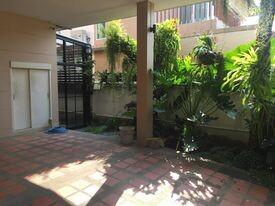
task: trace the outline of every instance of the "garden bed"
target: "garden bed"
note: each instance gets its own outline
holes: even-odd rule
[[[223,172],[225,172],[234,177],[239,177],[245,179],[253,180],[255,183],[259,183],[272,189],[275,189],[275,170],[266,165],[265,152],[261,151],[254,151],[250,150],[246,145],[238,141],[229,140],[223,137],[203,135],[205,136],[198,140],[199,150],[188,155],[195,158],[207,160],[208,161],[202,161],[210,167],[215,167],[219,166]],[[81,129],[81,131],[86,132],[97,134],[109,135],[113,135],[117,134],[118,130],[119,120],[110,119],[104,122],[96,120],[91,126]],[[171,137],[165,141],[165,147],[174,149],[176,153],[176,148],[178,139],[175,137]]]
[[[216,136],[203,136],[198,142],[199,146],[199,150],[190,154],[194,157],[210,160],[213,162],[221,163],[226,166],[222,168],[235,168],[241,169],[239,170],[232,170],[237,172],[236,176],[248,176],[254,181],[258,183],[273,189],[275,188],[275,170],[269,167],[266,163],[266,153],[261,150],[253,150],[249,149],[246,145],[240,142],[236,141],[229,140]],[[241,175],[246,173],[248,175]],[[207,164],[211,164],[208,161]],[[232,171],[231,169],[227,171]],[[229,175],[234,175],[233,173]]]

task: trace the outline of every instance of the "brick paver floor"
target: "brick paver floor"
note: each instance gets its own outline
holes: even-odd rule
[[[177,157],[174,150],[164,149],[157,150],[147,149],[140,149],[133,147],[125,147],[118,144],[115,138],[92,135],[74,131],[60,135],[49,135],[42,133],[36,133],[7,138],[0,138],[0,206],[30,206],[87,205],[100,206],[115,205],[126,206],[139,205],[143,206],[212,205],[232,206],[237,205],[275,205],[274,199],[275,193],[264,187],[225,174],[218,169],[211,169],[201,165],[198,161],[191,158]]]

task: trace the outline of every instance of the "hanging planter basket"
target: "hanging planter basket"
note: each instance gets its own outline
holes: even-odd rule
[[[201,52],[196,55],[196,60],[199,65],[204,65],[208,66],[209,65],[213,65],[215,62],[216,57],[216,53],[211,51],[203,51],[205,52]]]

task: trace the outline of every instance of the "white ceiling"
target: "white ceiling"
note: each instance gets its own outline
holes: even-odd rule
[[[136,3],[143,0],[0,0],[0,11],[10,12],[26,16],[32,17],[49,22],[60,27],[65,28],[70,28],[92,24],[111,20],[116,19],[128,17],[136,15]],[[155,10],[159,10],[193,3],[195,2],[204,1],[206,0],[151,0],[155,5]]]

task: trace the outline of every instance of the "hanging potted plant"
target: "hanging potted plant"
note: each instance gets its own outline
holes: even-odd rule
[[[193,53],[198,65],[213,65],[217,56],[217,54],[214,50],[214,42],[212,37],[205,35],[203,35],[199,37],[198,41],[198,45],[194,47]]]

